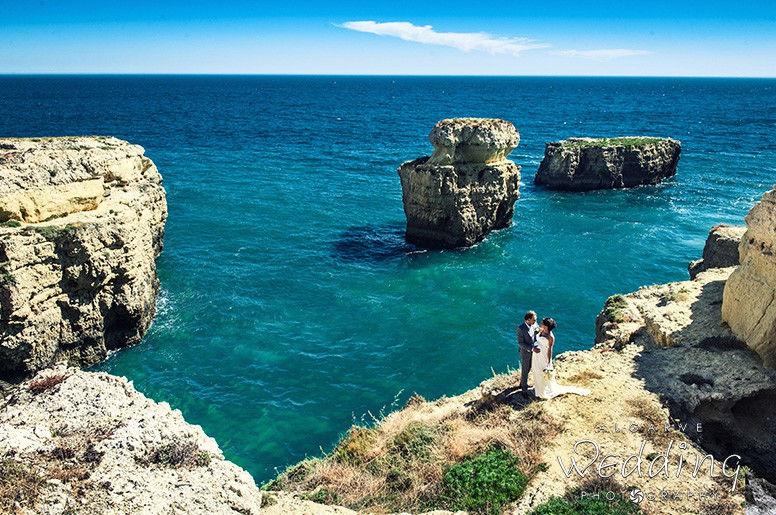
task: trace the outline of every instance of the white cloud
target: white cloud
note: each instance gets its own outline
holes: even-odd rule
[[[544,48],[548,46],[527,38],[497,38],[485,33],[470,33],[436,32],[431,25],[417,26],[407,22],[394,22],[380,23],[373,21],[349,21],[337,26],[343,28],[385,36],[396,37],[406,41],[452,47],[464,51],[480,51],[495,54],[508,54],[517,55],[526,50]]]
[[[642,50],[616,49],[602,49],[598,50],[585,50],[581,51],[575,50],[557,51],[549,52],[555,55],[584,58],[596,61],[606,61],[623,57],[643,55],[651,54],[653,52]]]

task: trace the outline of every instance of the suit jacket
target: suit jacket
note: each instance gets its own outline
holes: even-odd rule
[[[528,324],[524,322],[518,327],[517,332],[518,344],[521,349],[530,352],[532,351],[535,345],[534,337],[533,337],[535,326],[528,326]]]

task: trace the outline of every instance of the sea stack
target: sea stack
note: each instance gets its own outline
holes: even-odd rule
[[[75,366],[90,365],[104,359],[110,350],[138,343],[153,319],[159,285],[154,261],[161,251],[167,210],[161,175],[141,147],[110,137],[67,137],[63,138],[0,139],[0,379],[15,381],[62,359]]]
[[[722,318],[728,325],[737,338],[744,342],[761,357],[766,367],[776,368],[776,187],[763,195],[762,200],[753,207],[745,218],[746,230],[739,246],[740,265],[732,274],[725,285],[722,309]]]
[[[582,191],[602,189],[627,188],[642,185],[651,185],[658,184],[664,179],[675,175],[681,150],[681,143],[675,140],[651,137],[619,137],[615,138],[571,138],[562,141],[546,143],[545,154],[534,180],[535,184],[559,190]]]
[[[442,119],[431,131],[429,139],[435,149],[431,156],[403,163],[398,170],[402,188],[404,209],[407,219],[406,239],[409,243],[428,248],[454,248],[471,246],[482,240],[493,230],[507,227],[512,221],[515,201],[519,198],[520,167],[505,158],[519,145],[520,136],[513,124],[504,120],[477,118]]]

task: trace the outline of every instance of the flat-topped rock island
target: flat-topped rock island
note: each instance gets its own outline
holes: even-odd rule
[[[561,141],[547,143],[544,156],[534,180],[535,184],[558,190],[585,191],[600,189],[628,188],[640,185],[657,184],[664,179],[675,175],[681,151],[681,142],[668,138],[639,136],[633,137],[599,138],[571,138]]]

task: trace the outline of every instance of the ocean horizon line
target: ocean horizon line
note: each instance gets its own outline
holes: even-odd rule
[[[328,78],[332,77],[355,78],[440,78],[483,79],[637,79],[726,80],[776,80],[776,76],[718,76],[642,75],[498,75],[470,75],[420,74],[337,74],[273,73],[182,73],[152,72],[67,72],[59,73],[17,72],[0,73],[1,78],[20,77],[290,77]]]

